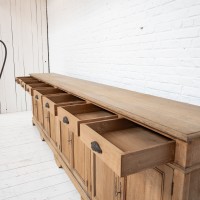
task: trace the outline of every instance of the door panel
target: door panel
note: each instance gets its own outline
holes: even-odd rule
[[[71,155],[72,153],[71,148],[72,150],[71,144],[72,146],[72,137],[71,132],[70,132],[68,127],[65,124],[61,123],[60,124],[61,141],[61,151],[63,154],[68,165],[71,166],[72,160],[72,155]]]
[[[95,200],[115,200],[116,198],[115,194],[116,192],[115,190],[117,186],[116,185],[116,181],[115,174],[103,161],[93,154],[93,196]]]
[[[173,169],[165,165],[165,166],[158,167],[154,169],[149,169],[142,172],[131,175],[127,177],[127,179],[126,200],[170,200],[171,198],[171,189],[173,178]]]
[[[85,147],[84,143],[80,140],[80,138],[74,134],[73,133],[74,137],[73,143],[74,149],[73,147],[74,162],[74,166],[73,166],[76,171],[83,181],[84,183],[85,181],[85,163],[84,165],[85,161]]]

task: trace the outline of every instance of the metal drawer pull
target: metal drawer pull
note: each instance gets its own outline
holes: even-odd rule
[[[102,150],[99,145],[96,141],[92,141],[94,142],[91,142],[91,146],[92,150],[98,153],[102,153]]]
[[[49,103],[46,103],[45,106],[46,108],[50,108]]]
[[[63,123],[69,124],[69,121],[67,117],[65,117],[67,116],[63,117]]]
[[[29,92],[29,88],[27,88],[27,92]]]
[[[37,94],[35,97],[35,99],[39,99]]]

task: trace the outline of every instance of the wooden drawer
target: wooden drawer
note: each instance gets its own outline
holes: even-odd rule
[[[117,115],[99,107],[94,105],[95,104],[88,103],[87,104],[79,105],[73,105],[69,106],[61,107],[58,108],[58,113],[59,120],[63,122],[66,121],[69,128],[72,132],[78,136],[79,136],[80,123],[85,123],[93,121],[99,121],[107,119],[116,118],[117,118]]]
[[[62,93],[66,94],[67,93],[63,91],[52,87],[53,88],[37,89],[33,90],[33,94],[32,99],[35,111],[34,110],[34,115],[37,121],[43,126],[43,109],[42,104],[43,106],[42,100],[42,96],[47,95],[49,96],[57,94],[64,94]]]
[[[134,123],[128,120],[122,118],[120,119],[115,119],[98,122],[94,122],[80,125],[80,137],[83,142],[103,161],[120,177],[135,173],[141,171],[145,169],[152,168],[159,165],[171,162],[174,160],[175,143],[176,142],[156,133]]]
[[[25,89],[29,94],[31,94],[32,97],[33,95],[33,90],[36,89],[34,90],[41,89],[51,88],[53,87],[48,84],[44,83],[32,83],[30,84],[26,84]]]
[[[31,79],[27,79],[20,81],[20,86],[21,84],[22,88],[26,89],[26,85],[28,84],[39,83],[44,83],[36,79],[30,78]]]
[[[23,80],[31,79],[33,79],[37,80],[34,78],[29,76],[26,76],[22,77],[16,77],[15,79],[16,83],[21,84],[19,83]]]
[[[50,112],[51,113],[56,116],[57,114],[57,107],[60,106],[70,105],[76,103],[76,104],[80,104],[85,103],[85,101],[73,95],[68,94],[64,93],[66,94],[62,94],[50,96],[44,96],[43,99],[43,108]]]
[[[53,88],[50,88],[46,89],[48,88],[42,89],[34,89],[33,91],[33,95],[36,100],[42,102],[42,96],[45,95],[50,95],[48,96],[58,94],[64,93],[65,94],[67,93],[59,89],[55,88],[51,87]]]

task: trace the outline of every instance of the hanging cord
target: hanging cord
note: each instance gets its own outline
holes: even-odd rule
[[[5,55],[2,67],[0,73],[0,79],[1,79],[4,69],[7,57],[7,48],[5,43],[1,40],[0,39],[0,43],[2,43],[5,49]]]

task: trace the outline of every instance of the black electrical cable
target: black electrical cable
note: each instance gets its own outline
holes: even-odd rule
[[[0,39],[0,43],[2,43],[5,49],[5,55],[2,67],[0,73],[0,79],[1,79],[4,69],[7,57],[7,48],[5,43],[1,40]]]

